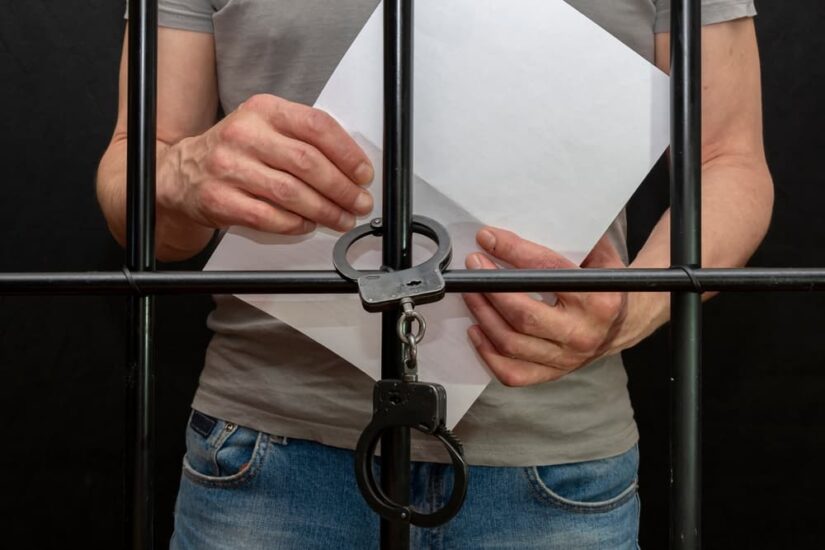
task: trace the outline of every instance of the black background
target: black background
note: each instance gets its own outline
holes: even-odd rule
[[[71,297],[0,297],[0,532],[6,548],[121,547],[123,422],[124,298]],[[704,427],[704,539],[706,548],[819,548],[825,479],[820,468],[825,448],[825,361],[825,295],[785,294],[726,294],[711,301],[705,309]],[[116,110],[116,75],[123,26],[120,0],[25,0],[0,3],[0,271],[118,270],[123,254],[108,234],[96,204],[93,185],[96,166],[110,136]],[[757,24],[762,53],[768,159],[777,185],[773,227],[751,265],[800,267],[825,265],[825,224],[819,219],[825,200],[825,181],[820,168],[825,142],[821,128],[825,118],[825,4],[818,0],[761,3]],[[183,444],[183,427],[209,335],[203,322],[212,302],[206,297],[165,297],[158,300],[157,333],[158,396],[157,535],[159,548],[168,540]],[[666,329],[626,354],[634,403],[641,432],[642,547],[667,547],[668,373]],[[667,201],[666,173],[660,165],[631,204],[631,245],[636,249]],[[203,258],[174,268],[200,267]]]

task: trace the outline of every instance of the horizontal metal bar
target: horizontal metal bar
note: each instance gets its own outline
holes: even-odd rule
[[[679,268],[653,269],[629,269],[546,270],[491,270],[477,271],[457,270],[444,273],[448,292],[489,292],[620,291],[665,292],[679,291],[825,291],[825,268],[779,268],[695,269],[689,273]],[[117,272],[0,273],[0,296],[21,295],[131,295],[170,294],[339,294],[357,292],[357,285],[332,271],[226,272],[188,272],[162,271],[125,274]]]

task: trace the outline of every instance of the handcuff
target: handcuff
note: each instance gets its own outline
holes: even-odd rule
[[[363,308],[371,312],[383,312],[401,309],[396,329],[404,352],[404,377],[400,380],[378,380],[374,386],[372,419],[359,438],[355,452],[355,476],[361,493],[370,507],[384,518],[423,527],[433,527],[447,522],[458,513],[466,497],[469,469],[463,455],[463,447],[460,441],[446,426],[446,391],[441,384],[418,381],[417,363],[418,347],[426,331],[426,321],[414,306],[438,301],[444,296],[446,288],[442,273],[451,260],[452,250],[449,233],[441,224],[427,217],[417,215],[412,218],[411,232],[428,237],[438,246],[432,257],[420,265],[399,271],[361,272],[353,267],[346,256],[350,248],[356,241],[369,236],[383,236],[384,228],[380,217],[353,229],[338,239],[333,251],[333,262],[336,270],[344,277],[357,283]],[[445,506],[431,513],[425,514],[393,501],[376,482],[373,467],[376,448],[383,433],[397,427],[407,427],[438,439],[446,449],[454,468],[454,480],[452,493]]]

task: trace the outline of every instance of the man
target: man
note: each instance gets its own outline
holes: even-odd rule
[[[370,210],[373,202],[365,187],[374,171],[354,141],[327,115],[309,107],[379,0],[161,0],[159,50],[158,182],[158,257],[167,261],[190,257],[205,247],[216,229],[239,225],[276,233],[301,234],[321,225],[344,231]],[[554,307],[521,294],[467,295],[465,300],[477,323],[467,334],[496,378],[457,427],[472,468],[472,485],[463,511],[447,525],[433,530],[412,529],[414,548],[635,548],[638,528],[637,434],[619,353],[656,331],[669,317],[667,294],[561,293]],[[355,491],[351,450],[370,413],[371,381],[358,370],[280,322],[231,297],[216,297],[217,307],[208,320],[214,332],[190,420],[172,544],[173,548],[376,548],[377,520]],[[752,20],[755,10],[749,0],[705,0],[703,40],[703,256],[706,267],[743,266],[767,231],[773,195],[762,143],[759,62]],[[568,0],[572,5],[665,71],[669,69],[668,0]],[[126,77],[124,56],[117,128],[98,169],[98,196],[114,236],[123,243],[125,230]],[[522,268],[573,267],[567,259],[502,228],[485,228],[477,236],[484,252],[466,258],[468,269],[492,269],[492,257]],[[413,505],[425,511],[440,507],[450,492],[451,473],[431,441],[413,442]],[[582,266],[591,268],[627,265],[623,216],[619,217]],[[636,268],[669,266],[669,216],[666,212],[631,265]],[[218,105],[227,115],[218,121]]]

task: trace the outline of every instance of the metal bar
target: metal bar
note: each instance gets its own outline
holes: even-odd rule
[[[383,265],[385,269],[397,270],[409,268],[412,264],[412,219],[413,129],[412,104],[413,90],[413,0],[389,0],[384,2],[384,122],[383,189]],[[383,491],[395,502],[404,505],[409,504],[410,440],[410,428],[395,428],[381,438],[381,482]],[[382,379],[401,379],[403,375],[402,346],[395,329],[399,311],[382,313]],[[380,529],[380,547],[385,550],[408,550],[410,542],[410,527],[408,523],[382,519]]]
[[[672,2],[671,25],[671,265],[695,268],[701,266],[701,0],[676,0]],[[698,550],[701,546],[701,298],[697,292],[674,292],[671,297],[672,364],[671,387],[671,510],[670,547],[675,550]]]
[[[221,294],[348,294],[357,292],[357,285],[330,271],[244,272],[186,272],[164,271],[131,274],[131,282],[123,272],[4,273],[0,273],[0,296],[54,295]],[[494,271],[454,270],[444,274],[448,292],[479,292],[628,291],[651,292],[688,291],[695,288],[691,278],[681,269],[588,269],[584,270],[498,270]],[[825,291],[825,268],[747,268],[743,269],[701,269],[693,271],[694,280],[706,291],[772,292],[781,291],[812,292]]]
[[[127,226],[126,267],[136,273],[154,270],[156,114],[157,46],[157,0],[132,0],[129,5],[128,100],[127,191]],[[154,367],[152,359],[154,305],[152,296],[134,296],[129,299],[125,418],[126,428],[126,458],[125,463],[126,485],[127,547],[143,550],[153,548],[154,482]]]

